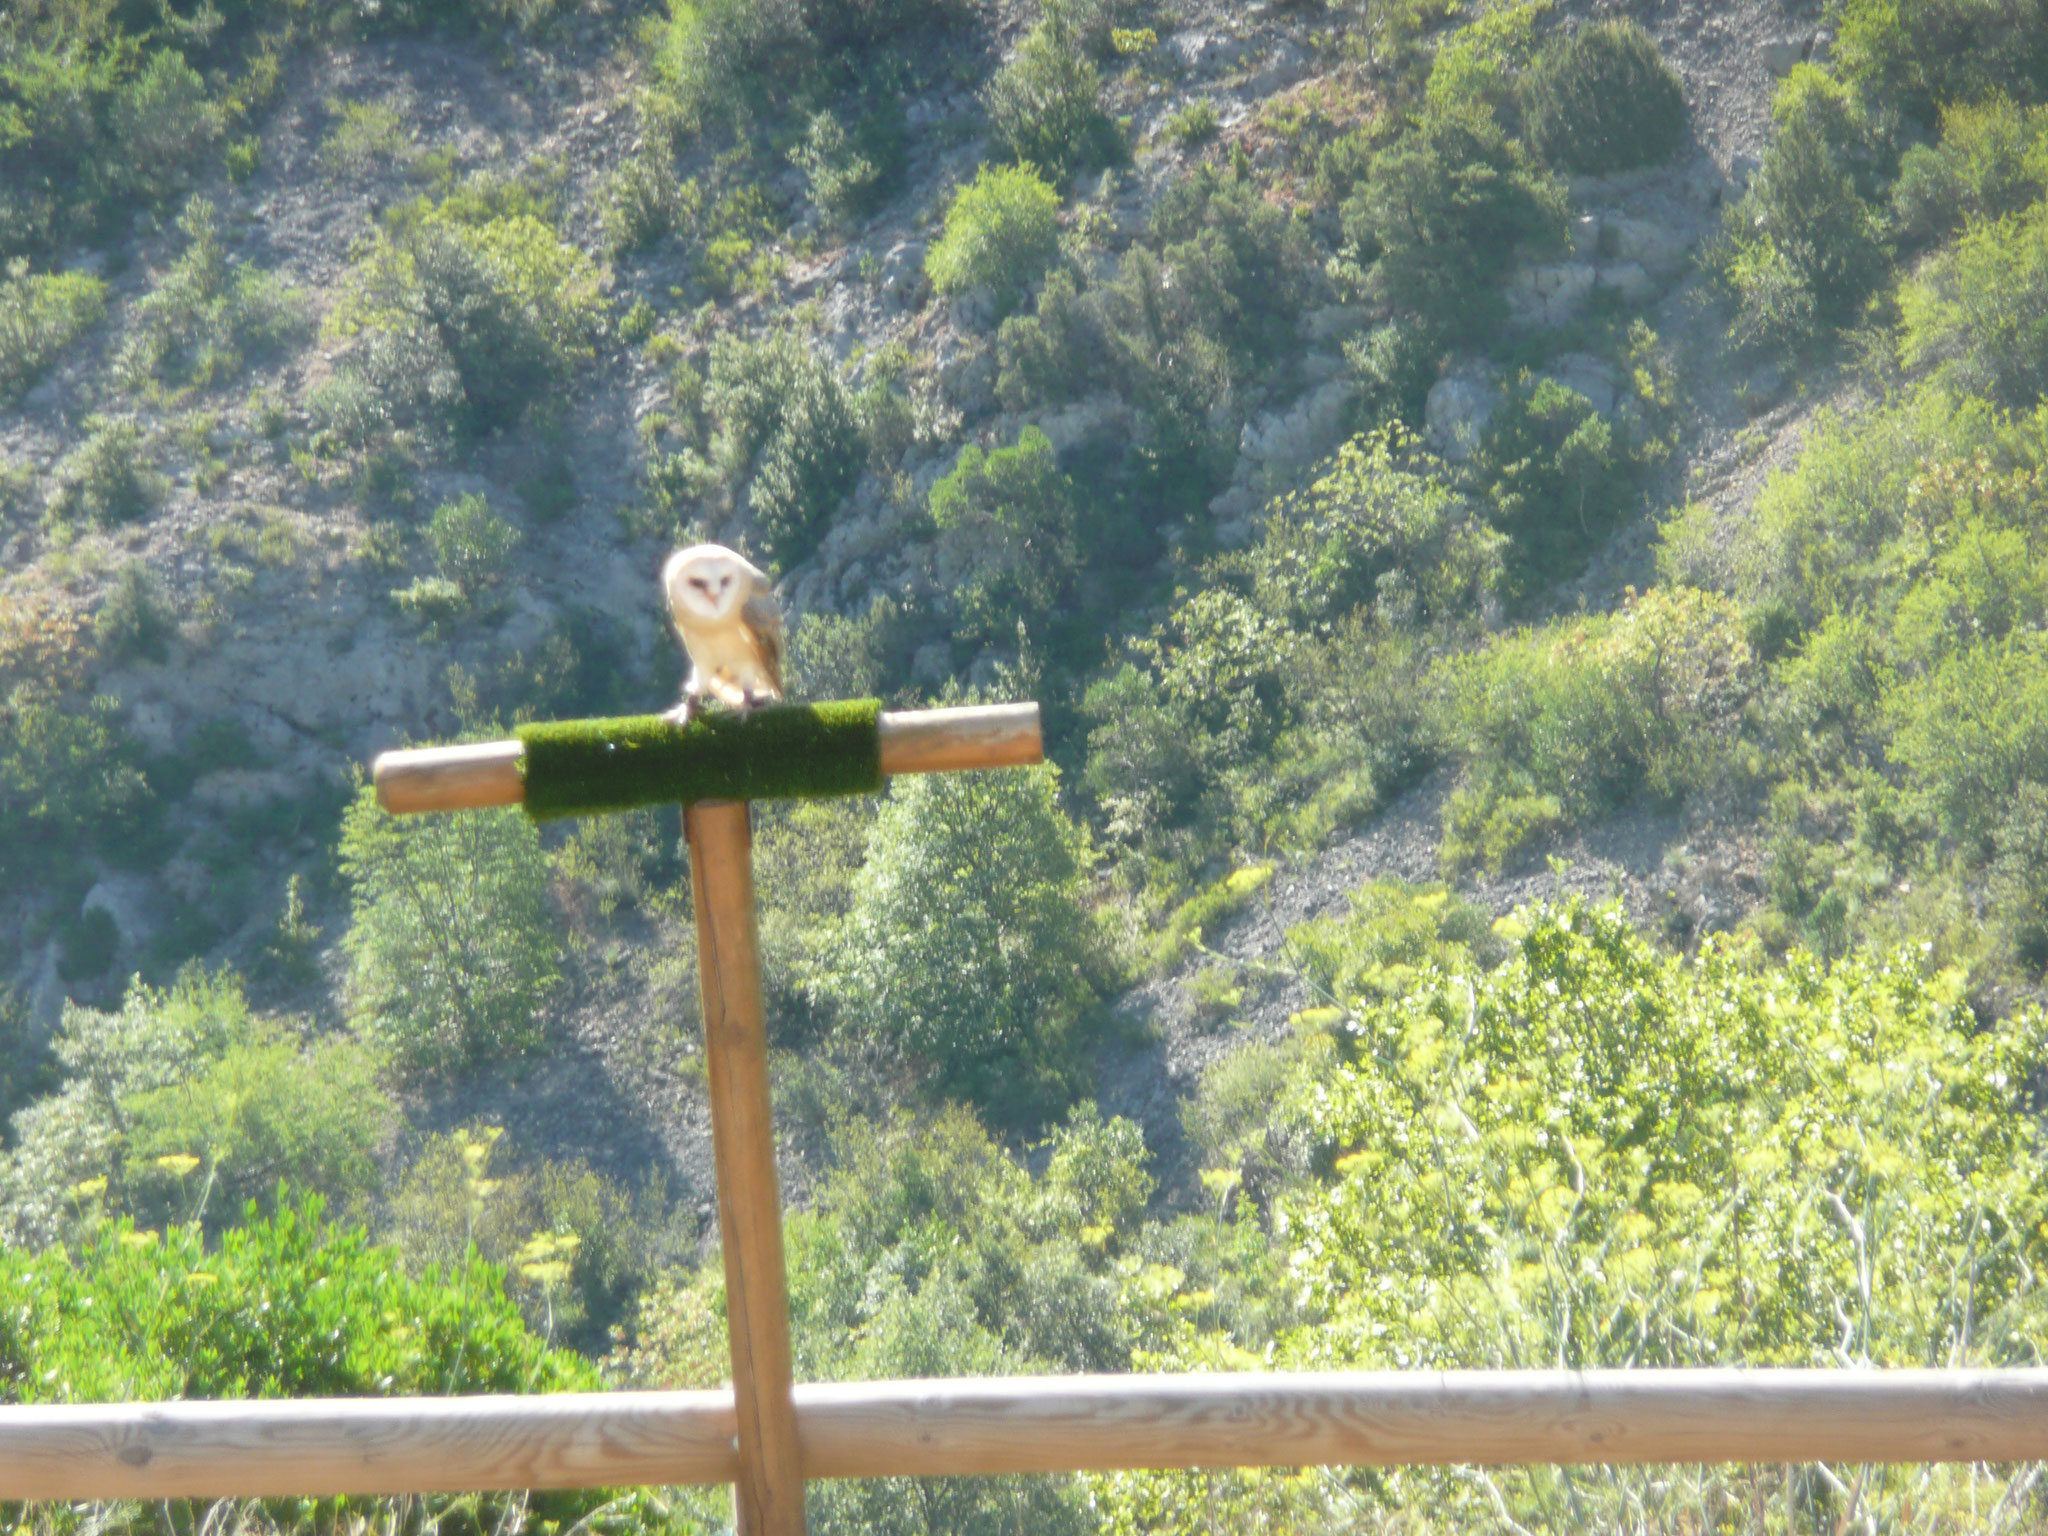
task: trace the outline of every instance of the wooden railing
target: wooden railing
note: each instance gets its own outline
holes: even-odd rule
[[[2048,1370],[1708,1370],[1031,1377],[797,1385],[794,1425],[803,1479],[1256,1466],[1587,1463],[2015,1462],[2048,1458]],[[739,1473],[732,1394],[722,1391],[414,1399],[252,1401],[0,1408],[0,1500],[356,1495],[732,1482]]]

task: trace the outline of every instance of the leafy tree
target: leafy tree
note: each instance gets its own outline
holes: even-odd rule
[[[1496,525],[1513,538],[1522,559],[1545,575],[1562,574],[1573,566],[1637,500],[1637,463],[1627,444],[1583,395],[1552,379],[1523,374],[1507,392],[1475,454]]]
[[[1342,207],[1345,235],[1364,254],[1377,255],[1373,273],[1392,304],[1446,335],[1462,339],[1483,335],[1505,311],[1497,288],[1522,248],[1539,251],[1561,245],[1568,209],[1562,186],[1532,165],[1524,151],[1488,116],[1468,108],[1426,115],[1418,126],[1375,157],[1367,177]]]
[[[17,1239],[38,1245],[65,1233],[83,1210],[124,1213],[150,1224],[232,1216],[247,1202],[267,1200],[281,1179],[349,1205],[364,1201],[380,1181],[374,1158],[394,1112],[387,1096],[375,1085],[369,1056],[350,1040],[305,1040],[291,1025],[253,1014],[233,973],[210,976],[195,969],[163,989],[132,982],[117,1012],[67,1006],[55,1035],[54,1051],[64,1079],[59,1090],[16,1114],[12,1149],[0,1169],[6,1220]]]
[[[1189,321],[1246,362],[1267,359],[1293,341],[1297,317],[1310,290],[1314,265],[1303,224],[1266,199],[1250,177],[1205,163],[1168,186],[1154,209],[1151,225]]]
[[[1517,87],[1520,76],[1539,52],[1540,30],[1551,9],[1550,0],[1519,0],[1484,11],[1441,42],[1432,56],[1425,92],[1425,110],[1431,113],[1476,109],[1510,124],[1518,113]]]
[[[713,343],[705,404],[718,426],[713,456],[752,517],[770,559],[786,568],[804,559],[815,547],[831,515],[854,488],[865,461],[865,448],[851,394],[830,357],[787,328],[755,340],[726,335]]]
[[[45,249],[96,231],[132,201],[159,205],[181,190],[222,134],[225,113],[209,99],[201,74],[173,47],[145,47],[143,38],[101,15],[46,18],[40,5],[0,15],[0,104],[8,125],[0,151],[0,259]]]
[[[1622,19],[1585,25],[1547,44],[1519,83],[1520,103],[1530,146],[1547,161],[1581,174],[1602,175],[1666,161],[1685,137],[1686,113],[1682,87],[1650,38],[1634,20]]]
[[[1938,142],[1911,145],[1900,158],[1898,176],[1891,193],[1894,226],[1903,245],[1921,246],[1949,236],[1966,225],[1995,220],[2020,211],[2048,194],[2048,106],[2022,107],[2000,93],[1982,101],[1955,105],[1943,110]]]
[[[0,869],[11,881],[24,882],[47,870],[49,860],[75,856],[78,850],[133,829],[136,817],[150,801],[150,790],[137,765],[137,754],[122,724],[117,700],[95,696],[82,710],[61,702],[48,687],[26,682],[14,688],[0,705]]]
[[[1962,392],[1987,395],[2013,408],[2030,409],[2048,393],[2048,204],[2036,204],[2025,212],[1970,227],[1952,251],[1933,260],[1919,279],[1903,287],[1901,354],[1910,367],[1946,361]]]
[[[588,358],[603,305],[598,268],[543,219],[541,205],[515,189],[461,189],[438,206],[423,203],[400,210],[349,274],[346,289],[328,324],[333,335],[357,343],[339,378],[318,403],[331,424],[355,439],[402,427],[472,435],[510,424],[546,389],[560,385],[576,365]]]
[[[1913,686],[1896,689],[1884,700],[1895,729],[1890,754],[1930,797],[1944,831],[1969,853],[1980,858],[1994,851],[1996,834],[2023,782],[2048,783],[2048,656],[2035,634],[2022,634],[1956,651]]]
[[[1037,24],[1026,34],[1013,57],[994,75],[984,96],[995,145],[1015,160],[1035,167],[1063,185],[1080,168],[1119,161],[1125,152],[1121,132],[1101,106],[1101,81],[1063,0],[1047,0]]]
[[[987,452],[972,444],[963,448],[953,470],[932,486],[928,507],[941,533],[941,578],[955,596],[965,633],[990,641],[1014,634],[1017,623],[1035,624],[1054,612],[1068,585],[1079,556],[1078,529],[1081,501],[1077,486],[1059,469],[1049,438],[1038,428],[1026,426],[1014,446]]]
[[[1994,856],[1989,869],[1988,889],[1998,922],[2018,959],[2037,973],[2048,968],[2048,786],[2028,780],[2018,785],[2010,807],[1994,838]]]
[[[1801,65],[1782,85],[1773,106],[1775,131],[1745,196],[1728,210],[1721,264],[1744,309],[1739,334],[1750,340],[1798,342],[1849,319],[1884,275],[1887,257],[1876,216],[1860,188],[1852,158],[1866,129],[1846,92],[1815,67]]]
[[[1982,0],[1846,0],[1840,9],[1832,61],[1842,80],[1868,101],[1895,109],[1931,127],[1943,108],[2003,91],[2023,101],[2040,100],[2041,83],[2048,78],[2048,10],[2037,0],[2011,0],[1993,5]]]
[[[1005,167],[984,165],[970,184],[959,189],[948,208],[943,234],[927,253],[926,269],[940,293],[955,294],[974,288],[989,288],[1005,306],[1019,298],[1044,271],[1057,252],[1058,193],[1029,164]]]
[[[351,961],[349,1008],[360,1028],[407,1069],[449,1068],[535,1050],[547,1036],[543,1010],[559,981],[556,923],[546,892],[547,864],[532,823],[514,810],[402,821],[383,813],[367,786],[348,809],[342,827],[340,866],[350,885],[354,916],[344,944]]]
[[[1027,771],[931,776],[897,784],[872,829],[832,989],[854,1027],[897,1046],[928,1072],[933,1091],[963,1097],[1015,1122],[1032,1124],[1068,1101],[1077,1089],[1083,1027],[1096,998],[1101,959],[1084,888],[1091,856],[1086,835],[1057,805],[1057,772],[1049,767]]]
[[[842,222],[865,216],[881,205],[902,177],[906,158],[906,130],[901,102],[888,95],[857,117],[851,130],[832,112],[821,112],[812,117],[804,143],[790,153],[792,161],[806,174],[812,204],[828,217]]]

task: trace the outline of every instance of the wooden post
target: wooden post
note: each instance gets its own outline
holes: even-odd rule
[[[801,1536],[805,1529],[804,1487],[794,1408],[779,1184],[776,1166],[751,862],[749,806],[743,802],[703,802],[684,809],[699,950],[707,1081],[717,1175],[720,1242],[725,1272],[737,1438],[736,1522],[740,1536]]]

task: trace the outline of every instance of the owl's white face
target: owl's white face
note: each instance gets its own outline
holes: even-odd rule
[[[727,620],[744,601],[752,587],[751,568],[739,555],[719,545],[698,545],[672,554],[663,571],[663,583],[672,612],[680,622],[687,617],[708,622]]]

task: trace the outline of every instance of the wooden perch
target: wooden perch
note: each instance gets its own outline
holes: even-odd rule
[[[1037,703],[877,713],[873,725],[881,775],[1022,766],[1042,761],[1043,749]],[[528,746],[524,740],[503,741],[385,752],[374,761],[372,775],[380,804],[393,814],[461,810],[526,803]],[[740,760],[759,743],[770,748],[773,732],[801,707],[784,706],[760,710],[746,720],[728,712],[708,712],[685,731],[665,724],[659,717],[630,717],[621,721],[590,722],[628,746],[646,742],[670,746],[679,756],[691,752],[698,741]],[[753,784],[710,784],[711,794],[668,795],[669,799],[752,798]],[[801,767],[791,776],[795,787],[777,786],[780,793],[804,793]],[[845,793],[845,785],[835,781],[819,793]]]
[[[793,1411],[803,1477],[940,1476],[1113,1469],[1307,1465],[1970,1462],[2008,1463],[2048,1458],[2048,1370],[1661,1370],[1039,1377],[797,1385]],[[472,1398],[216,1402],[0,1408],[0,1500],[340,1495],[731,1482],[739,1471],[733,1394],[723,1391]]]

